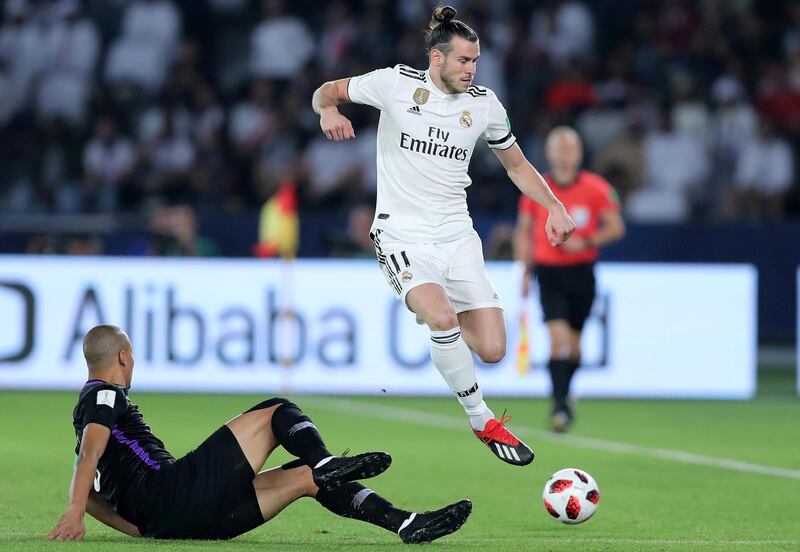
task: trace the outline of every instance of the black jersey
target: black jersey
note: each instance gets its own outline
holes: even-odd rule
[[[153,476],[164,467],[174,462],[175,458],[164,448],[163,442],[156,437],[145,422],[137,406],[128,400],[127,390],[120,386],[97,380],[89,380],[81,391],[78,402],[73,412],[73,423],[77,437],[76,455],[79,451],[84,428],[88,423],[97,423],[110,429],[111,433],[106,449],[99,460],[93,488],[123,517],[136,525],[140,521],[142,505],[148,502],[143,495],[148,492],[148,482],[154,480]]]

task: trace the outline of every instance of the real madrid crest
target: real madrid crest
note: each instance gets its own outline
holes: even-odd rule
[[[415,91],[412,97],[414,101],[417,105],[421,105],[426,104],[428,100],[431,92],[427,89],[420,87],[415,90]]]
[[[469,128],[472,126],[472,122],[471,115],[469,111],[465,110],[459,118],[459,122],[463,128]]]

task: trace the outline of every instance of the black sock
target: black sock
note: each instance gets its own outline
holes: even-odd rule
[[[551,359],[548,363],[548,368],[550,373],[552,386],[552,396],[554,404],[554,411],[567,411],[566,399],[569,389],[570,378],[571,376],[571,360],[565,360]]]
[[[272,430],[278,441],[289,453],[301,459],[307,465],[313,469],[322,459],[332,455],[325,447],[324,443],[314,424],[294,403],[288,402],[279,406],[274,412],[272,418]]]
[[[567,396],[569,393],[569,391],[573,377],[577,371],[580,366],[580,359],[570,359],[567,373],[567,379],[566,384]]]
[[[412,512],[395,508],[392,504],[370,489],[357,482],[351,482],[331,490],[320,487],[315,499],[324,507],[335,514],[344,517],[360,520],[383,528],[396,533],[403,522],[411,516]]]

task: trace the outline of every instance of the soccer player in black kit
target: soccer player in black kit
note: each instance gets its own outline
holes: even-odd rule
[[[332,456],[313,423],[294,403],[280,397],[266,400],[223,425],[198,447],[178,460],[173,457],[145,423],[138,407],[127,399],[134,365],[131,344],[126,334],[117,326],[99,325],[88,331],[82,346],[90,374],[73,412],[78,456],[69,492],[69,506],[46,540],[78,540],[85,536],[84,517],[85,511],[108,526],[134,537],[197,539],[229,539],[260,526],[298,498],[310,496],[336,515],[361,520],[397,533],[404,543],[424,543],[454,532],[465,522],[471,511],[471,502],[465,499],[435,511],[416,513],[399,509],[355,480],[377,476],[389,467],[392,457],[380,451],[351,456]],[[298,459],[280,467],[258,472],[272,451],[280,445]]]

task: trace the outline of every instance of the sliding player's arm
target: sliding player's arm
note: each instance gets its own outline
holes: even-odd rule
[[[47,535],[46,540],[82,540],[85,534],[84,518],[98,463],[107,445],[110,434],[109,428],[96,423],[88,423],[84,429],[80,449],[69,492],[69,505],[67,510],[61,517],[52,531]]]
[[[326,82],[315,91],[312,98],[312,107],[315,112],[320,115],[320,125],[327,138],[336,141],[351,139],[355,137],[351,121],[340,113],[337,106],[342,103],[349,103],[348,86],[350,78]]]
[[[550,243],[555,246],[559,245],[566,241],[575,230],[575,224],[560,201],[553,194],[546,182],[525,157],[518,145],[515,143],[506,149],[494,149],[494,152],[506,170],[509,177],[523,194],[545,207],[548,211],[546,226],[547,233]]]
[[[141,536],[137,527],[123,518],[115,511],[111,507],[105,499],[92,489],[89,495],[86,512],[102,523],[114,529],[130,536],[137,537]]]

